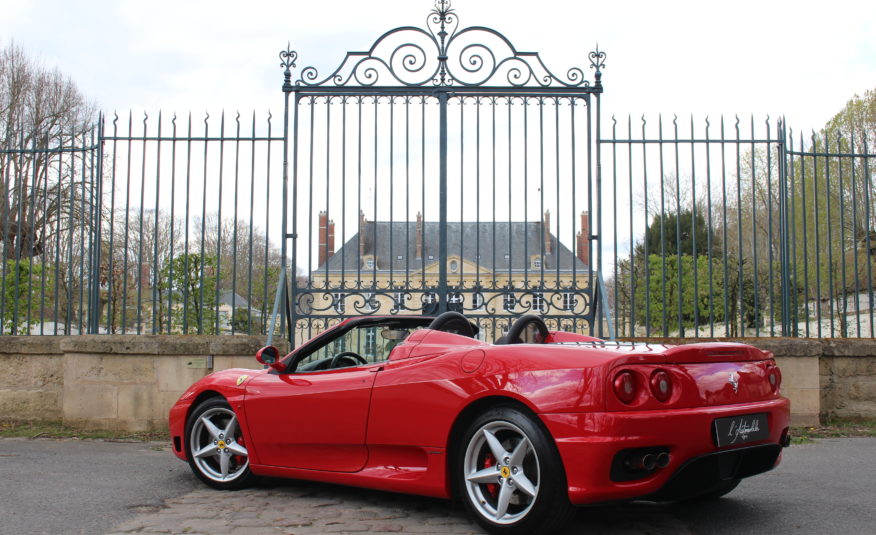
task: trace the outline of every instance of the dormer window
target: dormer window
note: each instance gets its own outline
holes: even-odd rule
[[[563,310],[568,311],[573,311],[577,303],[576,297],[574,293],[563,293]]]
[[[542,261],[541,257],[533,257],[531,263],[533,269],[541,269],[542,265]]]
[[[333,293],[333,304],[335,311],[339,314],[345,314],[345,293]]]

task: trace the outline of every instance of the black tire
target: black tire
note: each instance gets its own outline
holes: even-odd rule
[[[456,494],[476,521],[488,531],[505,535],[548,533],[563,528],[575,511],[569,500],[565,472],[558,451],[550,436],[535,418],[523,410],[512,406],[496,406],[476,417],[464,431],[453,461],[453,480]],[[495,458],[500,451],[503,458]]]
[[[248,454],[240,427],[236,422],[236,415],[226,400],[220,397],[214,397],[203,401],[191,412],[187,421],[185,439],[188,462],[195,475],[209,486],[222,490],[235,490],[248,486],[254,481],[255,477],[250,471]]]
[[[685,501],[696,502],[717,500],[733,491],[739,484],[741,480],[739,479],[734,479],[722,483],[707,492],[697,495]]]

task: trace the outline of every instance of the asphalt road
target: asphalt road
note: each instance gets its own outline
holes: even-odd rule
[[[192,477],[188,466],[172,455],[168,445],[153,443],[128,443],[87,440],[13,439],[0,439],[0,534],[16,534],[105,533],[121,522],[137,515],[161,509],[166,499],[189,492],[201,485]]]
[[[197,482],[186,466],[159,444],[4,439],[0,441],[0,534],[141,532],[176,533],[187,531],[206,533],[292,533],[299,534],[349,531],[443,533],[478,533],[477,527],[467,521],[459,505],[444,501],[304,482],[269,480],[253,489],[232,493],[212,491]],[[733,534],[816,534],[829,533],[876,534],[876,439],[826,439],[785,450],[783,464],[774,471],[744,481],[730,496],[710,503],[660,505],[645,503],[581,509],[564,534]]]

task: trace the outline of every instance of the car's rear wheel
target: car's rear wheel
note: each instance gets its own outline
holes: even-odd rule
[[[709,491],[695,496],[689,499],[688,501],[709,501],[718,499],[732,492],[739,484],[741,480],[739,479],[734,479],[722,483],[716,487]]]
[[[241,488],[250,483],[254,477],[250,471],[248,451],[234,411],[224,398],[215,397],[206,400],[197,406],[190,415],[187,424],[186,440],[189,464],[195,475],[208,485],[217,489],[230,490]]]
[[[457,457],[455,478],[458,495],[479,523],[493,533],[515,534],[544,533],[560,528],[571,516],[573,509],[568,498],[565,475],[560,458],[555,446],[548,435],[531,416],[519,409],[509,406],[493,407],[475,419],[467,428]]]

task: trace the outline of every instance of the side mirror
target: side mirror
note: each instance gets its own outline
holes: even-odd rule
[[[267,346],[262,348],[257,352],[255,357],[258,362],[266,367],[279,371],[283,371],[286,367],[280,362],[279,355],[279,350],[275,347],[271,346]]]

